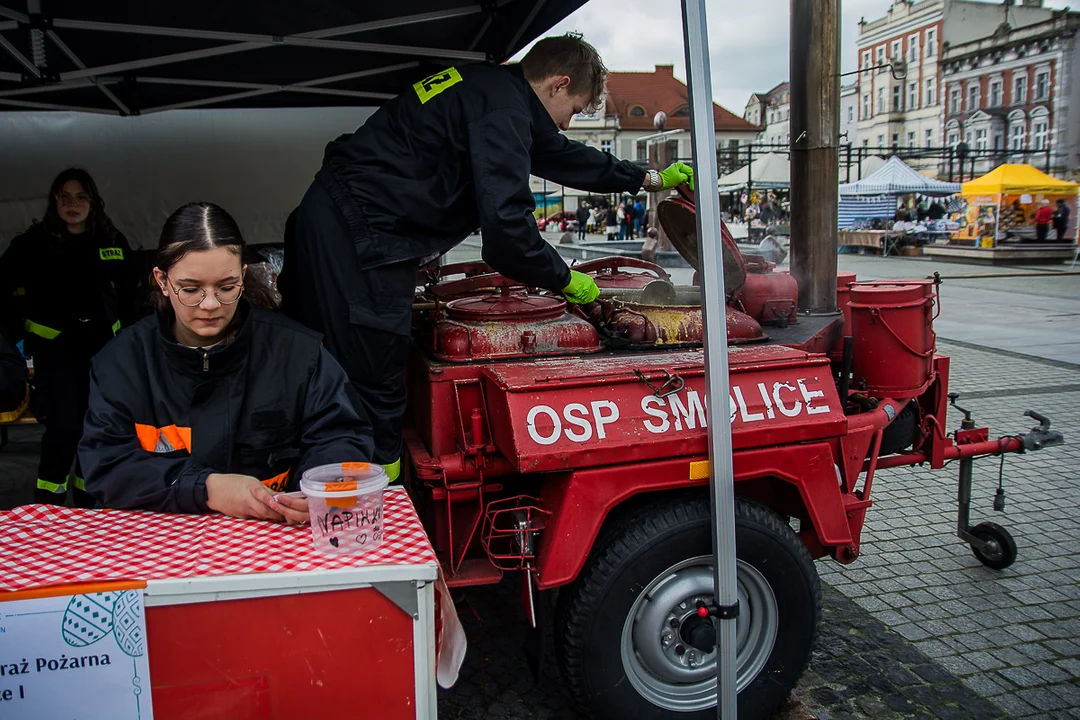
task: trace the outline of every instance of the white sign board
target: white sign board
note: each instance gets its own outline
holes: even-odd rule
[[[62,718],[66,720],[153,720],[146,642],[146,626],[142,592],[138,590],[118,590],[97,593],[0,602],[0,718],[7,720],[40,720],[46,718]]]

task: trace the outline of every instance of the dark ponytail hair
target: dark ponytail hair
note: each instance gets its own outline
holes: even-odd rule
[[[218,248],[225,248],[243,260],[246,245],[236,222],[224,209],[214,203],[198,202],[185,205],[176,210],[166,221],[160,236],[155,266],[165,274],[188,253],[206,251]],[[253,306],[275,310],[278,304],[274,291],[265,283],[260,274],[250,272],[245,276],[243,297]],[[159,292],[152,292],[153,304],[158,311],[166,311],[171,307],[167,298]]]
[[[67,230],[67,224],[61,217],[57,209],[57,196],[68,181],[73,180],[79,183],[90,199],[90,210],[86,221],[87,229],[96,237],[112,240],[118,233],[112,222],[105,212],[105,205],[95,182],[85,169],[71,167],[58,174],[52,183],[43,222],[47,230],[54,236],[60,236]]]

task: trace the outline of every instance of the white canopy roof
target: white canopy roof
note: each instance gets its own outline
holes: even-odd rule
[[[933,196],[949,196],[960,192],[962,186],[958,183],[951,183],[934,180],[919,173],[907,165],[896,156],[892,156],[879,170],[859,181],[840,185],[838,193],[842,196],[863,196],[896,195],[914,193]]]
[[[790,173],[788,157],[784,154],[778,153],[768,153],[755,159],[750,164],[719,178],[718,187],[720,192],[728,192],[744,189],[748,184],[760,188],[788,188],[790,183]]]

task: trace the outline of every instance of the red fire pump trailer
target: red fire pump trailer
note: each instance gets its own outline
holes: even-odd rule
[[[673,711],[716,717],[715,631],[708,615],[714,591],[708,480],[706,401],[699,288],[672,286],[664,269],[638,259],[608,258],[575,266],[595,277],[602,296],[588,307],[569,307],[560,296],[520,286],[478,262],[422,271],[414,313],[414,346],[408,370],[411,409],[406,433],[408,487],[416,500],[451,587],[496,583],[505,572],[520,571],[523,603],[532,625],[542,624],[553,595],[557,652],[569,683],[594,716],[613,719],[661,717]],[[723,227],[731,417],[734,467],[739,600],[737,670],[740,717],[765,717],[789,693],[808,663],[822,609],[814,559],[827,556],[843,564],[856,560],[875,475],[882,468],[960,460],[958,534],[989,568],[1007,568],[1017,549],[1007,530],[994,523],[967,524],[973,457],[1031,450],[1063,441],[1043,417],[1031,432],[994,440],[967,415],[956,434],[947,432],[949,358],[936,353],[932,323],[941,307],[935,280],[857,281],[853,273],[841,273],[836,287],[840,316],[800,316],[796,281],[760,257],[743,254]],[[697,261],[692,196],[663,200],[659,216],[672,241],[694,265]]]

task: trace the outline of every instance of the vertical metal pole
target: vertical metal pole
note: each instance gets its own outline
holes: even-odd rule
[[[968,532],[970,523],[970,504],[973,470],[973,459],[969,457],[960,459],[959,469],[957,526],[958,536],[963,537],[963,533]]]
[[[737,591],[733,472],[730,422],[726,311],[717,170],[714,160],[715,137],[705,0],[682,0],[685,57],[690,101],[693,156],[702,160],[695,165],[696,216],[705,327],[704,357],[706,372],[706,389],[710,414],[708,447],[711,464],[710,492],[712,504],[713,540],[715,560],[716,604],[721,608],[737,608]],[[715,619],[717,630],[717,666],[718,684],[717,717],[723,720],[734,720],[737,716],[736,660],[736,618]]]
[[[839,94],[840,46],[840,0],[791,0],[790,44],[791,132],[791,273],[798,284],[800,309],[815,313],[833,313],[836,306],[837,258]]]
[[[748,170],[747,177],[748,177],[746,190],[747,196],[747,204],[749,204],[749,197],[752,190],[752,164],[753,160],[752,153],[752,149],[748,151],[747,162],[748,162],[747,169]]]

